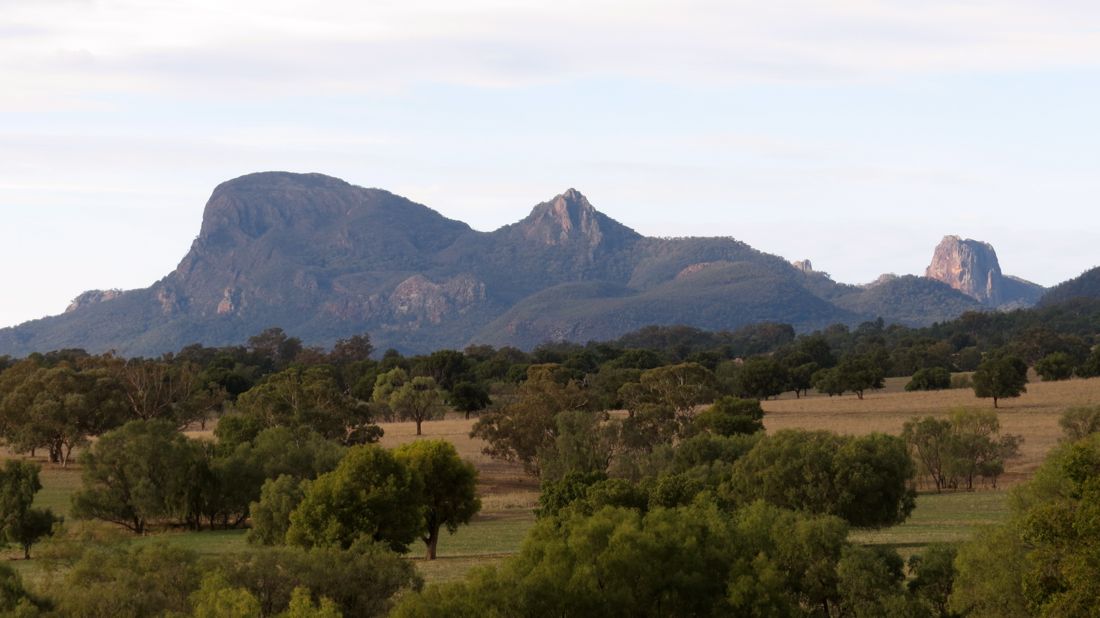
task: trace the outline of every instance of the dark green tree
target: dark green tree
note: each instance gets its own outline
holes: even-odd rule
[[[471,413],[478,412],[492,404],[488,389],[482,383],[472,382],[460,382],[455,385],[448,396],[448,403],[456,410],[463,413],[466,419],[470,418]]]
[[[738,394],[743,397],[765,400],[778,395],[787,390],[790,382],[790,373],[784,365],[774,359],[767,357],[754,357],[745,361],[736,374],[736,378]]]
[[[199,586],[201,575],[197,555],[192,551],[173,546],[165,542],[130,548],[125,545],[110,547],[89,547],[65,576],[64,583],[53,590],[59,615],[95,618],[114,618],[122,616],[149,616],[190,615],[190,596]]]
[[[1021,359],[1011,356],[1000,356],[984,361],[975,372],[972,379],[975,395],[980,398],[992,398],[994,407],[998,408],[998,400],[1005,398],[1015,398],[1026,392],[1027,376],[1027,366]]]
[[[133,421],[118,429],[103,435],[81,459],[83,487],[73,495],[73,515],[79,518],[98,519],[117,524],[139,534],[145,533],[150,523],[167,518],[180,518],[189,511],[188,497],[196,493],[196,482],[205,459],[202,447],[177,432],[174,423],[167,421]]]
[[[48,509],[32,508],[34,497],[42,488],[39,478],[39,466],[33,463],[14,460],[7,460],[0,472],[0,533],[7,542],[17,543],[23,550],[25,559],[29,559],[31,546],[40,539],[52,532],[54,524],[61,520]]]
[[[942,390],[950,388],[951,384],[951,375],[949,371],[941,366],[916,370],[911,379],[905,386],[905,391],[925,391]]]
[[[346,549],[362,538],[386,544],[395,551],[404,552],[423,528],[422,488],[419,477],[403,464],[390,452],[378,446],[368,445],[351,448],[335,470],[320,476],[307,487],[302,501],[291,515],[291,522],[286,537],[288,543],[308,547],[338,547]]]
[[[764,413],[758,401],[753,399],[740,399],[732,397],[723,397],[716,400],[713,405],[697,415],[694,422],[699,429],[721,436],[728,436],[740,434],[751,434],[764,430],[763,421]]]
[[[877,363],[870,355],[849,355],[844,357],[836,367],[837,377],[844,391],[854,391],[858,398],[862,399],[866,390],[883,388],[884,383],[885,371],[883,366]]]
[[[284,545],[287,541],[286,536],[290,525],[291,515],[305,497],[303,480],[287,474],[283,474],[276,478],[267,480],[262,486],[259,500],[250,504],[252,526],[246,535],[247,542],[258,545]]]
[[[856,437],[841,436],[829,432],[785,430],[764,438],[734,464],[731,477],[719,489],[719,493],[734,504],[747,504],[755,500],[763,500],[778,507],[841,517],[857,527],[879,527],[900,523],[908,517],[915,505],[915,493],[911,486],[915,472],[904,442],[896,437],[878,434]]]
[[[440,533],[443,528],[453,534],[462,525],[467,524],[480,509],[480,501],[476,494],[478,474],[473,465],[461,459],[452,443],[442,440],[424,440],[405,444],[395,449],[393,453],[395,458],[409,469],[419,480],[424,520],[421,537],[426,546],[427,560],[435,560]]]
[[[1036,373],[1040,376],[1043,381],[1058,381],[1070,379],[1074,375],[1075,368],[1073,359],[1067,354],[1063,352],[1055,352],[1045,356],[1035,363],[1035,367]]]
[[[329,439],[335,439],[347,445],[374,442],[381,436],[381,430],[375,425],[368,405],[349,396],[341,386],[334,370],[330,366],[300,367],[296,366],[268,376],[263,382],[239,397],[237,410],[248,419],[247,428],[260,430],[274,427],[307,428],[317,432]],[[238,438],[252,439],[251,435],[243,435]]]
[[[908,589],[926,607],[933,618],[957,618],[962,616],[950,610],[949,601],[957,572],[954,565],[958,549],[953,545],[933,544],[924,548],[923,552],[911,556],[908,562],[908,570],[912,576],[907,585]]]

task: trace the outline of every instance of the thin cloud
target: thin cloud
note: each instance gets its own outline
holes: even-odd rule
[[[899,74],[1095,67],[1100,59],[1100,40],[1089,26],[1100,18],[1100,5],[1074,2],[924,2],[854,1],[825,3],[797,0],[786,2],[568,2],[552,4],[529,2],[333,2],[320,4],[291,1],[239,2],[20,2],[5,5],[0,30],[19,34],[0,38],[0,66],[8,77],[2,105],[26,105],[29,92],[36,100],[77,93],[195,91],[215,84],[205,95],[214,98],[258,90],[268,95],[287,88],[353,92],[408,88],[424,82],[503,87],[614,74],[676,82],[702,80],[723,82],[895,79]]]

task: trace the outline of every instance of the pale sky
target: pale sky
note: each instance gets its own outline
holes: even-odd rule
[[[993,243],[1005,271],[1050,286],[1100,263],[1100,119],[1100,2],[1074,0],[600,1],[191,1],[0,0],[0,327],[59,312],[84,289],[146,287],[175,268],[199,230],[203,205],[216,183],[253,171],[323,172],[362,186],[386,188],[485,231],[521,219],[533,205],[573,186],[585,193],[598,209],[646,235],[724,235],[793,260],[806,258],[841,282],[864,283],[885,272],[921,274],[941,236],[954,233]]]

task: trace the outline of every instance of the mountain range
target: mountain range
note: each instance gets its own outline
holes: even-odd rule
[[[84,292],[63,314],[0,330],[0,354],[24,355],[30,352],[79,347],[95,352],[113,349],[125,355],[155,355],[198,342],[208,345],[237,344],[268,327],[278,326],[309,344],[326,345],[354,334],[369,333],[377,346],[415,352],[483,343],[529,348],[543,341],[609,339],[650,324],[685,324],[713,331],[764,321],[788,323],[803,331],[838,323],[852,324],[879,317],[912,326],[950,319],[966,311],[1029,306],[1040,300],[1043,287],[1001,274],[995,252],[985,243],[949,236],[940,244],[924,277],[887,275],[864,287],[838,283],[806,262],[792,263],[731,238],[648,238],[599,212],[574,188],[535,206],[526,218],[491,232],[480,232],[424,206],[383,190],[362,188],[325,175],[270,172],[247,175],[218,185],[206,205],[199,235],[176,269],[147,289]]]

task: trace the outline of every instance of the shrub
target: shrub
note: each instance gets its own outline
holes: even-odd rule
[[[940,367],[935,367],[918,370],[914,373],[910,382],[906,384],[905,391],[927,391],[949,389],[952,385],[952,378],[950,373],[947,369]]]

